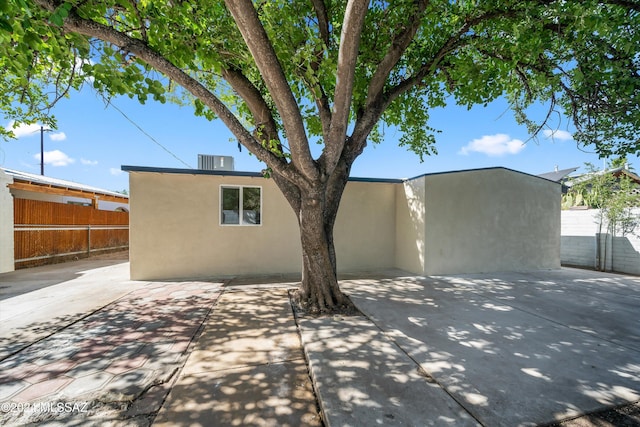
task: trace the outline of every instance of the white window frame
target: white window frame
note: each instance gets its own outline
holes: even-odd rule
[[[219,218],[219,225],[225,227],[260,227],[263,223],[263,190],[262,186],[256,185],[237,185],[221,184],[219,187],[219,208],[218,212]],[[258,224],[242,223],[244,210],[242,205],[243,197],[243,192],[245,188],[256,188],[260,190],[260,223]],[[223,189],[239,189],[239,223],[235,224],[223,223]]]

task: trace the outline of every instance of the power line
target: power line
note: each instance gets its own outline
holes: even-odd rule
[[[107,100],[107,105],[109,105],[121,114],[121,115],[138,129],[153,142],[173,157],[180,162],[189,168],[193,170],[193,167],[185,162],[155,139],[155,138],[148,133],[139,125],[129,117],[109,100]]]

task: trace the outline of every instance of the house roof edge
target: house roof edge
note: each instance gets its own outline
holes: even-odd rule
[[[214,170],[191,169],[179,168],[167,168],[140,166],[122,165],[121,170],[128,172],[140,172],[153,173],[176,174],[199,175],[227,176],[254,177],[264,177],[261,172],[232,171]],[[403,183],[405,179],[381,178],[348,177],[350,182],[364,182],[387,183]]]
[[[477,168],[457,170],[453,171],[432,172],[419,175],[409,178],[408,178],[403,181],[410,181],[424,177],[430,176],[450,174],[470,172],[486,171],[493,170],[503,170],[524,175],[534,178],[543,180],[552,183],[560,185],[559,183],[552,180],[525,172],[520,171],[513,169],[501,166],[495,166],[493,167]]]

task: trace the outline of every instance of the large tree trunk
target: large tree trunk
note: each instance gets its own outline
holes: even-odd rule
[[[322,313],[353,312],[355,309],[350,300],[340,291],[337,279],[336,256],[333,235],[333,230],[340,200],[348,178],[349,168],[341,168],[328,180],[305,183],[305,189],[292,186],[280,177],[274,177],[296,214],[299,224],[302,254],[302,280],[299,288],[295,294],[295,300],[300,308],[310,313],[318,314]]]
[[[326,205],[321,195],[306,195],[302,197],[299,218],[303,264],[302,282],[297,294],[299,304],[311,312],[334,312],[347,307],[350,302],[339,289],[337,280],[335,250],[333,243],[333,222],[328,223],[324,220],[332,207]]]

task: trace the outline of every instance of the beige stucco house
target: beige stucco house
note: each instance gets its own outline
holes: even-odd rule
[[[339,272],[400,268],[421,275],[550,269],[560,268],[560,185],[551,181],[505,168],[490,168],[446,173],[428,174],[409,179],[350,179],[344,192],[334,232]],[[294,214],[273,181],[255,173],[224,171],[171,169],[122,166],[130,175],[130,246],[131,278],[137,280],[188,278],[301,272],[301,257],[299,232]]]

